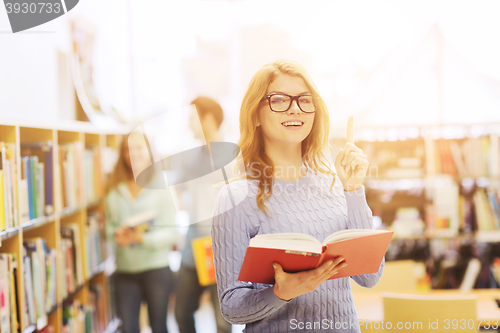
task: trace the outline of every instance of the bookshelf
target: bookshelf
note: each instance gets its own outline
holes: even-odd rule
[[[433,288],[458,288],[471,258],[480,258],[481,268],[475,284],[475,288],[498,288],[500,277],[494,277],[493,259],[500,256],[500,124],[481,124],[414,125],[391,127],[377,127],[355,128],[355,143],[366,153],[371,164],[365,182],[368,203],[381,227],[394,230],[395,234],[387,253],[386,260],[412,259],[425,262]],[[342,129],[334,129],[338,134],[332,141],[335,153],[345,142]]]
[[[99,129],[88,123],[68,121],[54,122],[11,119],[0,119],[0,142],[4,142],[7,147],[13,147],[14,156],[8,156],[5,150],[0,151],[11,160],[4,159],[2,165],[2,180],[8,178],[12,187],[0,188],[3,194],[11,195],[10,203],[3,197],[4,219],[0,228],[0,254],[11,254],[9,263],[15,262],[9,278],[3,280],[0,274],[0,293],[9,292],[9,286],[13,282],[18,318],[10,318],[9,322],[18,321],[19,332],[63,332],[63,321],[67,321],[68,315],[74,315],[73,326],[92,325],[87,331],[98,332],[114,332],[119,324],[112,311],[109,278],[114,269],[114,259],[105,242],[103,230],[104,226],[103,206],[104,184],[107,173],[111,170],[123,134],[128,130],[124,128]],[[34,322],[33,313],[29,313],[29,281],[24,274],[31,269],[31,275],[42,277],[42,297],[32,296],[38,302],[42,299],[40,309],[36,308]],[[74,270],[67,264],[70,257],[81,263],[81,277],[69,291],[67,287],[71,280],[66,272]],[[37,264],[44,264],[45,268],[38,272],[34,262],[27,262],[23,253],[31,259],[38,261],[29,246],[43,245],[46,249],[40,256],[41,260]],[[34,168],[27,169],[29,156],[39,155],[38,160],[34,158]],[[65,232],[78,228],[71,240],[66,237]],[[23,189],[23,183],[29,183],[25,176],[34,181],[29,185],[32,191]],[[0,309],[0,315],[12,313],[10,308]],[[66,253],[62,253],[64,245],[73,246]],[[16,326],[10,326],[8,332],[17,332]],[[50,149],[39,148],[49,143]],[[10,218],[5,212],[5,208],[11,212]],[[34,178],[28,176],[32,170]],[[63,160],[61,154],[67,154]]]

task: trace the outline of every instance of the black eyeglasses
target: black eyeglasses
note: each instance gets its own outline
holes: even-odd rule
[[[316,103],[319,99],[319,96],[309,95],[305,95],[293,96],[285,94],[272,93],[265,96],[262,100],[268,100],[270,108],[273,112],[285,112],[289,110],[293,101],[295,100],[300,110],[306,113],[311,113],[316,111]]]

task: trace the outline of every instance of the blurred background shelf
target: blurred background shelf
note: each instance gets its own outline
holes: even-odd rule
[[[32,122],[28,120],[2,119],[0,125],[0,152],[2,160],[0,171],[2,196],[0,202],[0,235],[2,242],[0,249],[0,264],[7,274],[7,289],[1,291],[5,296],[10,315],[1,320],[8,321],[12,331],[29,332],[46,332],[49,328],[55,333],[63,331],[63,327],[71,324],[95,332],[115,332],[118,323],[115,319],[112,291],[112,275],[114,271],[114,255],[108,251],[105,238],[103,202],[105,181],[117,157],[116,151],[125,130],[121,128],[103,130],[89,124],[77,122]],[[15,311],[16,302],[20,312]]]

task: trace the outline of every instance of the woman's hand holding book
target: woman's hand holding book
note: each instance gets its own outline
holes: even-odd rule
[[[339,270],[348,265],[341,262],[345,259],[341,257],[334,258],[336,259],[326,261],[316,268],[311,270],[294,273],[288,273],[284,272],[281,265],[277,262],[273,263],[275,274],[275,283],[273,287],[273,291],[277,297],[283,300],[288,301],[296,297],[314,290],[325,281],[329,279],[333,275],[337,274]]]

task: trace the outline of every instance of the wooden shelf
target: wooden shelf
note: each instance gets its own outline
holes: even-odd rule
[[[23,222],[20,226],[16,226],[0,232],[1,245],[0,252],[5,253],[13,253],[17,259],[17,277],[19,309],[26,307],[23,254],[23,242],[28,238],[43,237],[46,241],[47,247],[61,253],[61,226],[67,223],[75,223],[79,225],[81,253],[85,264],[87,259],[86,228],[89,209],[94,210],[99,208],[103,201],[102,197],[76,206],[63,208],[61,172],[59,165],[59,146],[69,143],[80,142],[81,146],[88,149],[95,148],[100,150],[102,154],[107,148],[117,149],[122,139],[122,135],[130,132],[133,128],[124,127],[116,128],[98,128],[87,122],[67,121],[46,122],[37,120],[6,118],[1,117],[0,122],[0,141],[11,143],[15,144],[16,177],[15,182],[19,183],[21,179],[21,145],[27,143],[52,141],[53,188],[53,213],[47,216],[43,216]],[[110,303],[107,282],[108,276],[114,271],[114,257],[110,256],[97,267],[94,272],[90,272],[84,263],[84,283],[78,287],[76,291],[63,299],[58,287],[56,287],[56,303],[37,324],[38,326],[48,324],[54,327],[54,333],[62,332],[62,326],[63,314],[62,307],[65,302],[76,297],[83,304],[89,304],[90,284],[102,285],[105,308],[109,308]],[[20,332],[29,333],[37,331],[36,325],[30,325],[24,328],[25,314],[22,310],[20,314]],[[112,319],[107,322],[107,333],[115,332],[120,320]],[[56,286],[60,286],[61,266],[57,262],[56,269]],[[82,179],[77,186],[86,189]],[[16,201],[20,202],[21,195],[18,190]],[[18,220],[21,221],[21,213],[18,209]]]
[[[19,233],[19,227],[13,227],[0,232],[0,237],[2,241],[18,235]]]
[[[23,232],[42,226],[48,223],[56,221],[55,220],[55,215],[48,215],[50,216],[45,216],[34,219],[24,223],[22,225]]]

